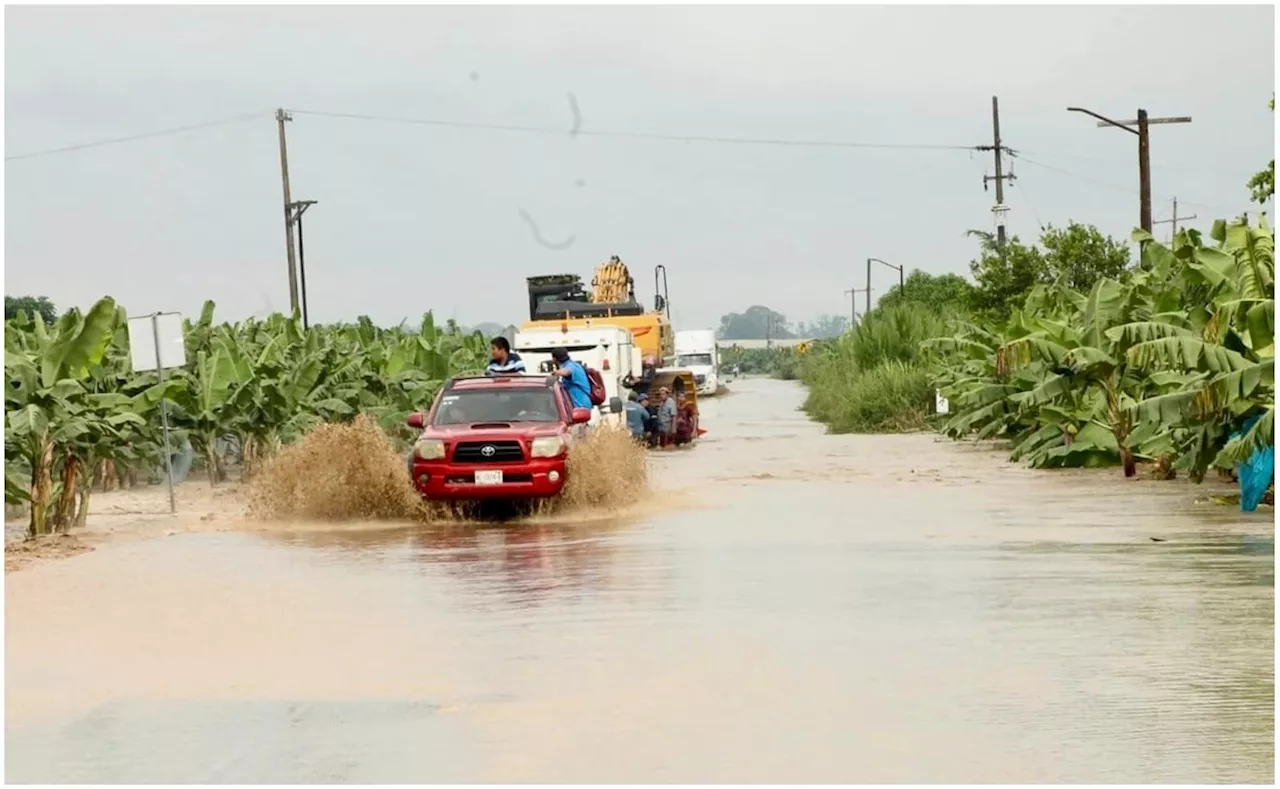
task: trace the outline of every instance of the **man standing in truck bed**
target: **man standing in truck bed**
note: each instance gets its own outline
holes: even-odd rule
[[[566,349],[559,347],[552,350],[552,357],[558,367],[555,374],[561,378],[562,382],[574,408],[581,408],[590,409],[594,407],[591,398],[591,384],[584,367],[581,363],[571,360]]]
[[[511,350],[509,342],[505,337],[497,336],[491,340],[491,360],[485,371],[485,375],[511,375],[524,374],[526,370],[524,363],[519,355]]]

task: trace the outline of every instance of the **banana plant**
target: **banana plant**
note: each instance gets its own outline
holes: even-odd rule
[[[248,407],[252,397],[252,381],[239,380],[230,350],[215,338],[213,351],[198,350],[193,371],[184,371],[162,390],[161,394],[167,394],[175,404],[174,423],[186,429],[195,450],[204,456],[211,486],[226,479],[224,464],[217,452],[217,441],[232,433],[237,410]]]
[[[1273,445],[1271,414],[1274,408],[1274,268],[1273,235],[1265,223],[1254,228],[1246,224],[1216,222],[1211,233],[1218,246],[1206,248],[1195,233],[1181,234],[1175,254],[1185,262],[1183,287],[1203,294],[1208,300],[1191,314],[1190,326],[1158,336],[1143,336],[1127,351],[1132,365],[1150,371],[1163,371],[1181,376],[1183,387],[1144,399],[1131,407],[1133,415],[1147,424],[1172,425],[1179,436],[1180,463],[1196,479],[1202,479],[1209,467],[1236,467],[1254,452]],[[1255,416],[1261,416],[1240,439],[1230,440],[1231,433]],[[1146,239],[1148,248],[1161,257],[1165,253],[1159,244]]]
[[[31,508],[29,534],[34,537],[49,533],[51,525],[49,517],[54,491],[53,477],[59,449],[64,450],[88,429],[83,417],[91,366],[99,364],[114,335],[117,307],[111,298],[103,298],[83,315],[73,309],[64,315],[49,333],[41,321],[33,322],[30,333],[15,338],[6,346],[6,451],[10,449],[30,473],[29,501]],[[78,461],[68,458],[63,475],[64,490],[69,475],[74,487],[79,471]],[[17,477],[11,483],[6,474],[6,492],[9,497],[16,495]]]
[[[926,343],[936,362],[935,382],[953,408],[941,430],[952,437],[1005,438],[1012,440],[1012,458],[1037,467],[1108,465],[1117,461],[1131,475],[1139,459],[1155,460],[1155,474],[1168,477],[1182,469],[1198,482],[1209,467],[1231,468],[1273,445],[1275,328],[1274,285],[1274,234],[1266,222],[1251,226],[1244,222],[1217,222],[1208,234],[1183,229],[1167,247],[1138,230],[1133,237],[1144,246],[1141,262],[1117,281],[1101,281],[1088,293],[1078,293],[1057,282],[1035,287],[1023,307],[1004,322],[952,323],[947,334]]]
[[[451,322],[440,328],[428,312],[417,326],[382,329],[363,316],[355,324],[302,327],[298,316],[276,315],[233,323],[217,322],[214,302],[206,301],[198,317],[184,322],[187,365],[165,374],[163,384],[155,373],[131,371],[125,313],[106,298],[83,316],[73,311],[51,328],[22,314],[6,323],[6,502],[32,504],[33,534],[84,522],[90,487],[97,470],[156,468],[162,455],[158,414],[163,402],[177,441],[189,439],[204,460],[212,485],[226,479],[224,461],[216,449],[223,439],[238,444],[242,474],[284,442],[295,440],[319,422],[350,420],[360,413],[372,414],[391,433],[404,432],[403,421],[409,412],[427,408],[445,380],[452,376],[483,371],[489,344],[480,334],[465,335]]]

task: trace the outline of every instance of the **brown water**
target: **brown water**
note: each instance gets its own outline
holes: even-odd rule
[[[802,392],[780,381],[741,381],[732,395],[703,405],[709,436],[695,451],[657,456],[657,510],[630,519],[430,531],[420,527],[313,529],[277,534],[207,533],[125,542],[6,576],[6,778],[12,782],[1272,782],[1274,769],[1274,553],[1271,517],[1191,501],[1209,491],[1093,473],[1042,474],[1011,467],[995,454],[923,437],[829,437],[795,411]]]

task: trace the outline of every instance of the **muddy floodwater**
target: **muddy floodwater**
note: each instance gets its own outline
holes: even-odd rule
[[[1036,473],[1007,464],[1002,455],[927,436],[828,436],[796,410],[804,392],[792,383],[751,380],[704,404],[705,441],[695,450],[656,456],[654,506],[633,517],[442,530],[398,525],[266,532],[209,531],[105,544],[92,551],[6,574],[6,778],[11,782],[910,782],[1271,783],[1274,772],[1274,534],[1271,509],[1251,515],[1194,500],[1214,487],[1124,480],[1115,472]]]

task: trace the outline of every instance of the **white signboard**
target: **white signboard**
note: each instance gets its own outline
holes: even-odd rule
[[[935,413],[944,415],[949,413],[949,400],[941,394],[940,390],[935,390]]]
[[[158,359],[162,368],[168,369],[185,366],[186,362],[182,315],[178,313],[160,313],[128,319],[127,328],[131,354],[131,363],[133,372],[156,371]],[[160,347],[157,354],[157,335]]]

